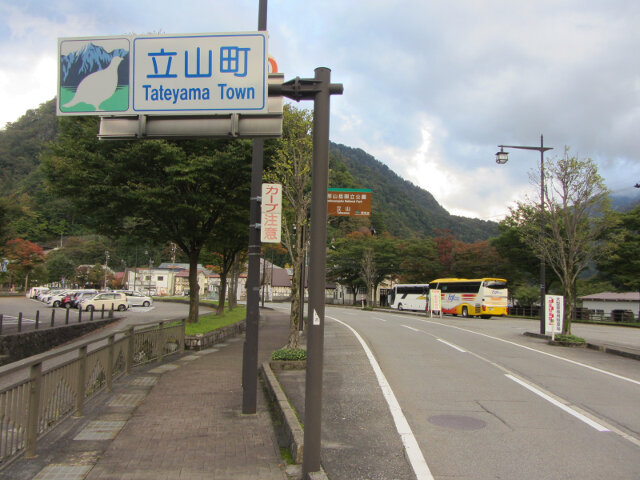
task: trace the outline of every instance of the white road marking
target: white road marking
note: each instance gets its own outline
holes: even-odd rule
[[[415,332],[419,332],[420,330],[403,324],[402,327],[409,329]]]
[[[628,382],[638,385],[640,385],[640,381],[639,381],[626,377],[595,367],[563,357],[539,350],[514,342],[478,332],[451,325],[425,320],[420,320],[423,322],[430,323],[463,331],[469,333],[481,336],[502,342],[550,357],[603,374]]]
[[[565,404],[553,398],[527,382],[521,380],[510,374],[505,375],[510,379],[559,408],[597,430],[601,432],[609,432],[609,429],[594,421]]]
[[[534,387],[532,383],[526,381],[518,378],[515,373],[501,365],[486,358],[476,353],[465,351],[480,360],[492,365],[505,373],[505,376],[516,382],[572,415],[591,426],[595,429],[602,432],[612,432],[620,436],[635,445],[640,447],[640,440],[637,438],[609,424],[601,419],[593,420],[584,413],[578,412],[575,406],[571,408],[569,402],[557,396],[554,397],[547,393],[543,392],[540,387]],[[467,332],[472,333],[508,343],[517,346],[575,364],[635,383],[636,381],[584,364],[566,359],[522,345],[495,337],[449,325],[445,325],[435,322],[428,322],[443,326],[446,326]],[[421,330],[416,330],[445,343],[449,343],[428,332]],[[404,327],[414,329],[405,325],[401,325]]]
[[[358,332],[350,326],[334,317],[327,317],[341,324],[351,330],[358,340],[363,348],[368,358],[373,369],[384,397],[388,405],[398,432],[405,448],[407,456],[417,478],[417,480],[434,480],[429,468],[417,442],[397,400],[380,367],[368,346]]]
[[[466,350],[463,349],[449,342],[439,338],[437,338],[438,341],[449,346],[449,347],[453,348],[458,351],[462,353],[467,353]]]

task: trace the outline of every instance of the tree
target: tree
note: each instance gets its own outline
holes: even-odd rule
[[[498,277],[503,279],[505,270],[505,263],[494,247],[490,246],[488,241],[478,241],[471,244],[457,241],[454,241],[453,256],[453,273],[456,277],[467,278]]]
[[[51,253],[47,256],[46,265],[48,276],[48,281],[51,283],[66,281],[72,281],[75,275],[75,268],[74,264],[68,256],[63,252],[56,251]]]
[[[401,261],[397,240],[387,234],[379,236],[373,235],[367,230],[350,233],[346,238],[333,242],[328,251],[327,258],[328,277],[352,288],[354,292],[354,304],[356,300],[355,296],[358,286],[364,285],[367,289],[369,305],[374,305],[378,285],[387,277],[397,275]]]
[[[356,303],[357,288],[365,284],[362,280],[361,269],[363,254],[363,245],[360,241],[361,234],[357,232],[335,240],[331,244],[327,252],[327,277],[332,280],[338,282],[351,288],[354,296],[353,303]]]
[[[208,248],[217,253],[216,259],[216,263],[219,269],[220,279],[220,289],[217,310],[217,314],[223,314],[225,306],[228,280],[230,272],[239,253],[247,249],[248,243],[248,235],[247,220],[249,215],[248,202],[245,204],[230,204],[223,215],[223,217],[220,222],[220,228],[216,228],[209,237],[206,244]]]
[[[310,111],[296,108],[286,103],[284,107],[283,136],[276,144],[270,169],[265,172],[264,179],[269,182],[281,183],[283,188],[283,228],[282,242],[288,252],[293,266],[292,287],[292,300],[290,314],[290,324],[287,348],[299,348],[299,319],[300,303],[305,292],[299,290],[304,254],[308,241],[308,213],[311,202],[311,163],[313,154],[312,131],[312,115]]]
[[[7,241],[5,251],[9,264],[9,269],[16,275],[24,278],[24,291],[26,292],[28,289],[29,274],[34,271],[37,267],[43,263],[45,258],[43,249],[39,246],[27,240],[18,238]]]
[[[440,264],[437,248],[433,239],[429,238],[414,237],[410,239],[399,242],[400,267],[398,271],[401,283],[426,283],[439,277],[442,268]]]
[[[571,334],[572,305],[574,305],[576,280],[579,274],[593,261],[601,257],[606,251],[604,243],[597,241],[610,225],[609,216],[605,215],[609,205],[608,192],[594,162],[590,159],[581,160],[576,157],[569,156],[569,151],[566,147],[564,158],[548,161],[545,171],[544,207],[545,211],[545,229],[541,236],[539,205],[534,201],[520,202],[511,216],[524,242],[540,257],[544,257],[559,279],[565,298],[565,312],[564,333]]]
[[[201,250],[213,230],[218,226],[225,208],[230,204],[247,201],[249,194],[251,147],[247,140],[183,140],[179,141],[141,140],[130,142],[100,142],[96,141],[97,121],[91,117],[70,119],[64,118],[61,122],[61,133],[42,158],[49,185],[57,194],[70,199],[81,212],[91,214],[91,222],[99,232],[113,237],[125,234],[142,238],[157,245],[172,241],[189,257],[190,308],[188,322],[197,322],[198,314],[199,288],[197,281],[197,266]]]
[[[630,211],[620,214],[612,214],[612,226],[605,234],[606,243],[610,254],[600,259],[597,264],[600,272],[618,288],[630,291],[640,292],[640,205]],[[640,318],[640,310],[637,317]]]

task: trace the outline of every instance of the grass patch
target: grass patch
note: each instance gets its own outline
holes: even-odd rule
[[[573,335],[569,335],[561,334],[555,336],[555,341],[563,344],[580,345],[585,344],[586,340],[580,337]]]
[[[232,311],[226,310],[223,315],[219,315],[212,313],[200,316],[197,323],[186,323],[185,334],[188,335],[204,334],[244,320],[246,317],[246,306],[236,306]]]
[[[280,447],[280,452],[282,460],[288,465],[292,465],[295,463],[291,454],[291,453],[288,448],[284,447]]]
[[[271,356],[271,360],[285,360],[289,361],[302,360],[306,360],[307,354],[305,349],[298,348],[296,349],[285,348],[274,351]]]

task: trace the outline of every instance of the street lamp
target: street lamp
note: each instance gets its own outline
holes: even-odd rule
[[[544,215],[545,211],[544,206],[544,152],[553,149],[552,147],[544,147],[543,141],[543,137],[541,134],[539,147],[529,146],[497,145],[501,149],[496,154],[496,163],[502,165],[507,163],[508,159],[508,153],[503,150],[507,148],[540,151],[540,208],[541,212],[540,219],[540,230],[541,246],[544,241],[545,220]],[[545,296],[545,271],[546,267],[545,263],[544,252],[541,252],[540,271],[540,333],[545,334],[545,318],[544,314]]]

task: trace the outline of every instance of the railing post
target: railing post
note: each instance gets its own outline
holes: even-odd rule
[[[31,458],[35,457],[36,444],[38,429],[38,421],[40,409],[40,398],[42,382],[42,362],[31,365],[30,372],[30,377],[29,404],[26,429],[25,448],[25,458]]]
[[[20,312],[18,318],[18,332],[21,332],[22,330],[22,312]]]
[[[185,335],[186,325],[186,318],[182,318],[182,324],[181,333],[179,338],[179,342],[180,354],[184,354],[185,346],[185,339],[186,333]]]
[[[113,334],[108,337],[108,357],[106,369],[106,385],[107,391],[112,391],[113,363],[114,365],[114,346],[115,334]]]
[[[52,309],[51,316],[50,327],[54,327],[55,321],[55,309]]]
[[[101,319],[104,319],[104,314],[105,310],[104,308],[104,304],[102,304],[101,307]]]
[[[65,325],[68,325],[69,323],[69,314],[70,312],[68,308],[66,311],[65,321]],[[81,311],[81,307],[79,307],[79,311]]]
[[[3,322],[3,314],[0,314],[0,334],[2,334]]]
[[[40,314],[38,309],[36,312],[35,327],[35,329],[38,330],[39,328],[39,318]]]
[[[78,318],[78,323],[81,323],[82,321],[82,311],[80,308]]]
[[[93,321],[94,311],[95,310],[91,310],[90,315],[90,321]]]
[[[87,345],[79,347],[78,352],[79,370],[77,384],[76,410],[74,414],[75,417],[79,417],[83,416],[83,409],[86,386],[87,357]]]
[[[158,328],[158,333],[156,337],[156,361],[160,362],[162,360],[164,347],[164,322],[160,320]]]
[[[128,344],[126,362],[126,373],[129,375],[133,366],[135,342],[134,335],[134,326],[130,326],[127,333],[128,337]]]

